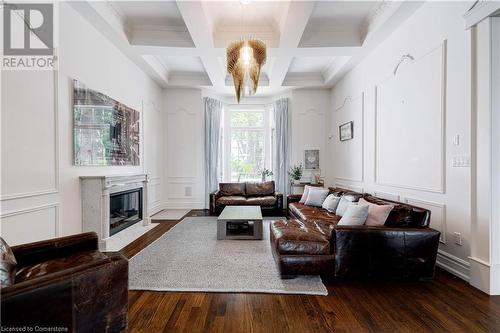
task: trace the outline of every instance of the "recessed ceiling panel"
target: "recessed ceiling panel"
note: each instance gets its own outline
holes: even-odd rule
[[[109,4],[123,17],[124,17],[127,23],[133,26],[141,26],[145,25],[150,26],[158,25],[163,26],[181,26],[186,27],[175,1],[110,1]]]
[[[335,58],[331,57],[295,57],[292,62],[289,68],[288,72],[293,73],[322,73],[329,68]]]
[[[313,12],[309,20],[298,47],[320,47],[343,46],[360,46],[362,42],[362,33],[367,22],[381,4],[381,1],[318,1],[315,5]]]
[[[158,56],[159,61],[167,67],[169,72],[205,72],[205,69],[199,57],[181,56]]]
[[[241,27],[250,26],[278,26],[285,9],[288,5],[288,1],[252,1],[245,5],[244,5],[239,1],[208,1],[203,3],[207,14],[207,15],[213,25],[214,29],[223,26]]]

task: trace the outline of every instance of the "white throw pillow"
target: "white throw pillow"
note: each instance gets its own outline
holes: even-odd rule
[[[334,211],[336,210],[341,198],[338,196],[333,195],[335,194],[329,194],[325,200],[322,205],[322,209],[323,208],[332,213],[336,212]]]
[[[335,214],[339,216],[343,216],[343,215],[346,210],[348,206],[353,205],[357,205],[357,203],[350,200],[346,199],[346,197],[341,197],[341,198],[337,207]]]
[[[322,205],[329,193],[328,189],[310,187],[308,195],[307,198],[304,204],[308,206],[312,206],[321,207]]]
[[[350,204],[352,205],[348,206],[342,217],[337,225],[364,225],[365,222],[368,216],[368,205],[359,206],[361,205],[356,205]]]
[[[306,200],[309,193],[309,190],[311,187],[307,185],[304,187],[304,191],[301,198],[299,202],[300,203],[304,204]]]

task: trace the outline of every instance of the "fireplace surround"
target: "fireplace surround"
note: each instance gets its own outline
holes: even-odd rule
[[[139,223],[146,226],[150,223],[147,205],[147,188],[148,178],[146,174],[139,174],[135,175],[111,176],[80,176],[82,205],[82,213],[83,231],[95,231],[99,237],[99,246],[101,250],[106,250],[106,244],[129,228]]]

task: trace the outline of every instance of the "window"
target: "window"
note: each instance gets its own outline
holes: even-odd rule
[[[224,121],[225,125],[223,131],[224,150],[223,155],[224,166],[223,179],[230,182],[261,181],[261,173],[264,168],[271,168],[270,157],[270,152],[271,138],[269,126],[269,114],[264,105],[259,106],[230,106],[225,109]]]

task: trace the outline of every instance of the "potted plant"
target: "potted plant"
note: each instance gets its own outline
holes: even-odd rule
[[[273,176],[273,172],[266,168],[264,168],[261,173],[262,177],[262,182],[265,182],[267,177],[269,176]]]
[[[299,166],[295,165],[291,167],[290,168],[288,173],[290,177],[294,182],[298,182],[302,177],[303,173],[303,167],[301,163]]]

